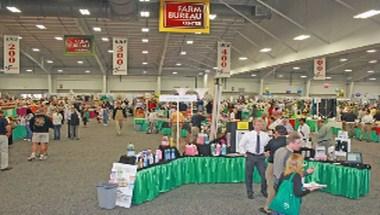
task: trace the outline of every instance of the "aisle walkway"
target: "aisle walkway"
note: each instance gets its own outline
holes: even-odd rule
[[[188,185],[162,195],[154,201],[128,209],[117,209],[110,211],[99,210],[97,206],[95,186],[97,182],[107,179],[112,162],[118,159],[121,154],[126,150],[128,143],[134,143],[138,150],[149,147],[155,149],[160,141],[160,135],[148,135],[134,131],[130,121],[124,129],[124,134],[119,137],[115,135],[113,124],[106,128],[93,122],[89,128],[80,128],[81,140],[72,142],[65,137],[63,141],[50,143],[49,156],[48,160],[43,162],[38,161],[30,162],[25,161],[30,152],[30,144],[24,141],[18,142],[11,148],[11,165],[15,168],[8,172],[0,172],[0,215],[32,215],[36,214],[47,215],[57,215],[61,214],[68,215],[127,214],[146,215],[150,214],[159,215],[201,214],[214,215],[248,215],[259,214],[258,209],[265,200],[259,196],[254,200],[248,200],[245,195],[244,184],[195,185]],[[363,151],[365,161],[372,164],[373,170],[372,182],[373,186],[372,191],[369,196],[356,201],[321,193],[317,193],[310,195],[304,199],[303,214],[324,215],[336,215],[357,214],[378,215],[380,210],[378,202],[380,198],[380,154],[380,144],[368,143],[356,143],[353,149]]]

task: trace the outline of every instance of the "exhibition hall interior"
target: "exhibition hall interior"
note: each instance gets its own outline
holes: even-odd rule
[[[380,36],[380,0],[32,0],[0,0],[0,119],[0,215],[95,215],[144,214],[167,215],[173,214],[242,215],[340,215],[355,214],[378,215],[380,210]]]

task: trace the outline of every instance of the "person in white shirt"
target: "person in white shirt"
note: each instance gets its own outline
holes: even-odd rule
[[[60,140],[61,138],[61,129],[63,117],[62,114],[57,111],[57,109],[53,109],[52,112],[53,112],[52,116],[52,120],[54,131],[54,140]]]
[[[301,137],[303,141],[303,147],[312,147],[307,143],[310,143],[310,127],[306,124],[306,120],[305,118],[301,118],[300,120],[300,124],[297,130],[297,131]]]
[[[363,128],[363,133],[364,137],[361,137],[362,141],[364,139],[366,139],[367,142],[369,142],[371,138],[372,126],[374,122],[374,119],[372,115],[370,110],[367,110],[365,114],[361,119],[361,121]]]
[[[261,192],[265,198],[267,195],[267,184],[265,176],[266,166],[265,159],[264,148],[268,143],[270,139],[269,135],[266,132],[262,131],[264,124],[262,119],[256,119],[254,123],[254,128],[255,130],[245,133],[239,143],[239,152],[245,155],[246,159],[245,171],[246,175],[246,180],[245,180],[248,198],[253,199],[252,179],[253,175],[254,168],[256,167],[259,172],[261,179]]]

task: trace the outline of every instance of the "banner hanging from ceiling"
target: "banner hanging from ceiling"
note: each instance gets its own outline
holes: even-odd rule
[[[225,78],[230,77],[231,65],[231,46],[232,46],[231,42],[218,42],[217,52],[218,50],[217,59],[218,57],[217,62],[218,66],[217,67],[218,69],[216,77],[221,78]]]
[[[210,5],[209,0],[189,0],[185,1],[181,0],[161,0],[160,9],[160,22],[159,31],[162,32],[192,33],[204,33],[208,34],[210,31],[210,22],[209,18],[210,10]]]
[[[64,35],[64,43],[65,47],[64,54],[67,56],[90,56],[94,55],[94,36],[90,35]]]
[[[20,72],[20,47],[19,40],[20,42],[19,36],[15,35],[4,35],[4,73],[7,74],[19,74]]]
[[[113,75],[127,75],[127,42],[128,42],[126,37],[114,37],[113,40],[113,70],[112,68]]]
[[[314,59],[314,80],[325,80],[326,78],[326,58],[322,57],[324,58],[318,58]]]

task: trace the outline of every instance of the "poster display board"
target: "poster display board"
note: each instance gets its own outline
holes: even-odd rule
[[[210,5],[209,0],[189,0],[185,1],[181,0],[161,0],[160,7],[160,20],[159,31],[162,32],[192,33],[204,33],[208,34],[210,31],[210,20],[209,22]]]
[[[64,35],[64,47],[65,47],[64,51],[64,55],[69,56],[90,56],[94,55],[94,36],[92,35]]]
[[[19,40],[20,40],[18,35],[4,35],[4,73],[7,74],[19,74],[20,72],[20,45]]]
[[[231,42],[218,42],[217,47],[218,54],[217,55],[217,64],[218,70],[216,76],[218,78],[226,78],[230,77],[231,67]]]
[[[326,58],[322,57],[323,58],[318,58],[314,59],[314,80],[325,80],[326,78]]]
[[[134,185],[136,177],[137,171],[137,167],[136,165],[132,165],[119,163],[113,163],[113,165],[111,173],[111,178],[110,182],[118,184],[117,193],[116,205],[120,207],[129,208],[131,207],[133,192]]]
[[[112,72],[113,70],[113,75],[127,75],[127,53],[128,41],[126,37],[114,37],[113,40],[113,67]]]

